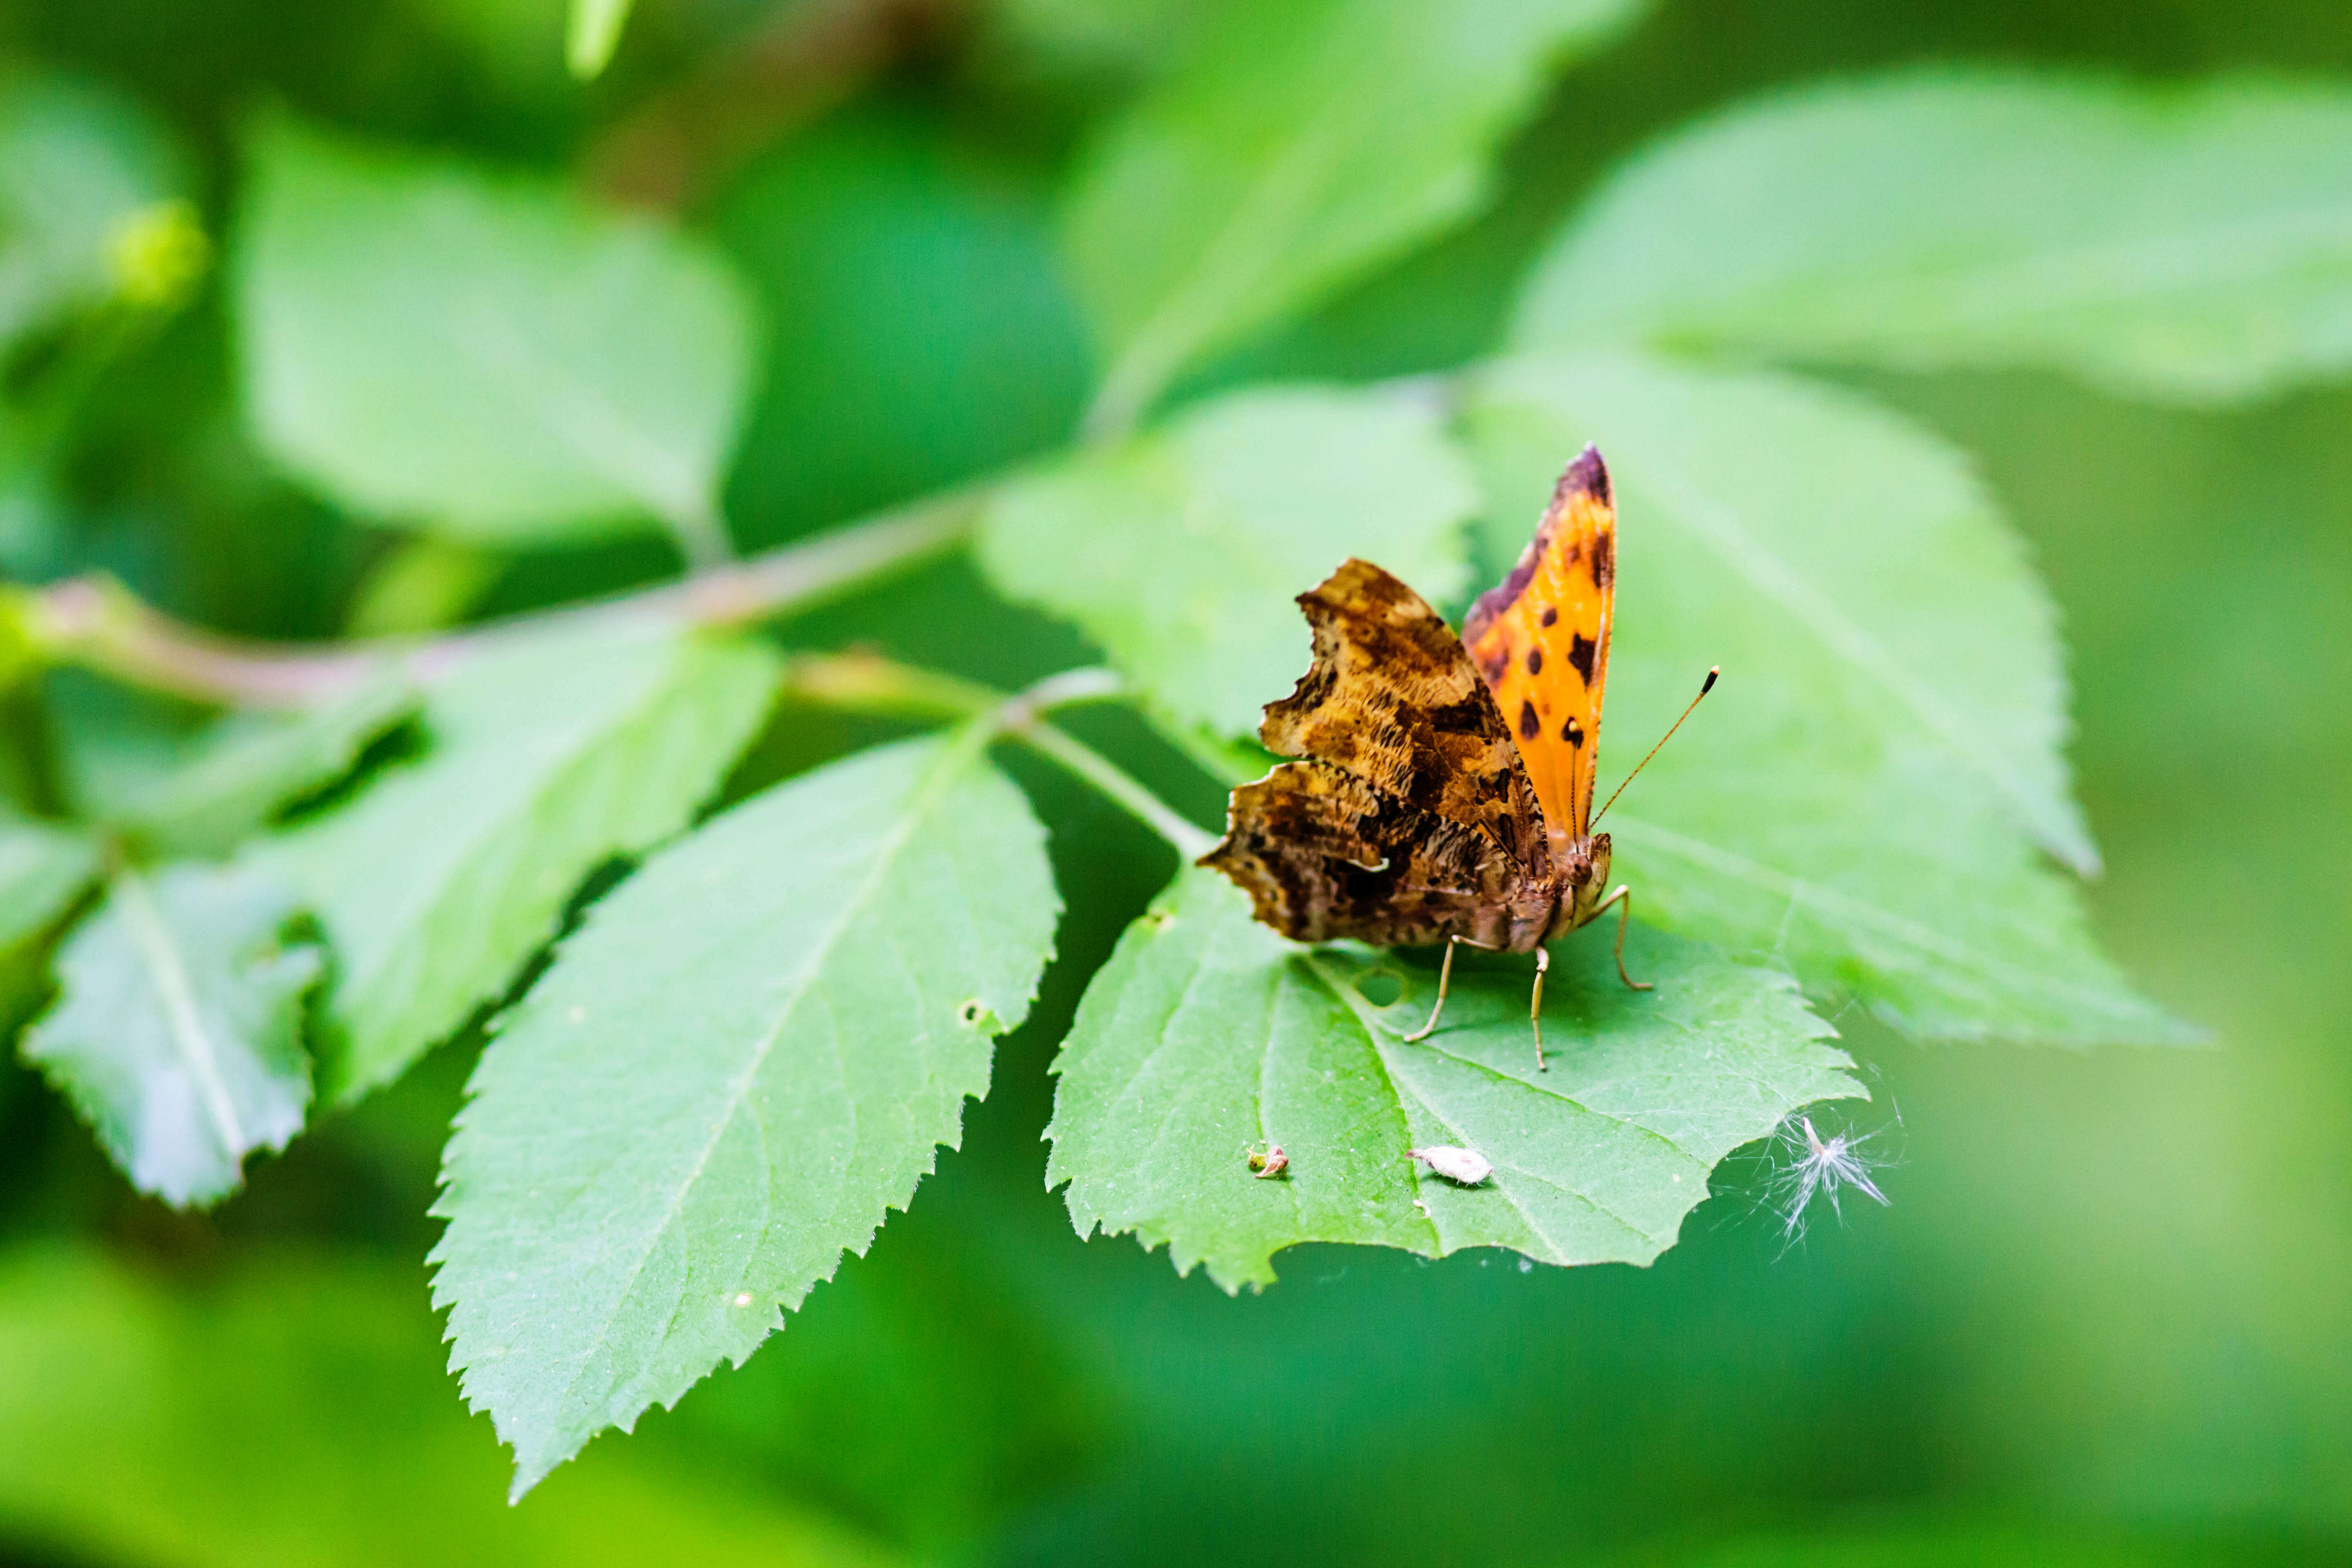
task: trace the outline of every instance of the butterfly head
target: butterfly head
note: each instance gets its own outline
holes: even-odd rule
[[[1556,863],[1560,879],[1559,900],[1549,935],[1564,935],[1591,919],[1601,901],[1610,871],[1612,848],[1609,834],[1600,833],[1570,839]]]

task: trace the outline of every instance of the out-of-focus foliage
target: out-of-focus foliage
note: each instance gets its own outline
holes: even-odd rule
[[[1469,10],[1444,0],[1299,0],[1282,5],[1226,5],[1181,70],[1102,131],[1069,196],[1067,239],[1076,287],[1089,305],[1109,358],[1097,412],[1102,424],[1122,426],[1195,359],[1291,313],[1474,209],[1487,193],[1486,163],[1502,135],[1520,119],[1554,57],[1625,20],[1637,0],[1507,0]]]
[[[494,1565],[638,1563],[654,1551],[773,1563],[886,1568],[899,1558],[803,1508],[751,1499],[673,1464],[593,1463],[556,1507],[516,1511],[502,1503],[501,1458],[488,1434],[447,1398],[430,1322],[415,1310],[415,1272],[365,1257],[262,1252],[220,1280],[174,1289],[87,1250],[18,1245],[0,1259],[0,1502],[19,1542],[68,1543],[78,1558],[231,1565],[264,1561],[298,1565],[437,1562]],[[322,1405],[363,1417],[322,1421]]]
[[[23,1054],[69,1097],[134,1184],[173,1204],[214,1201],[238,1185],[241,1162],[254,1149],[280,1149],[300,1126],[311,1090],[310,1061],[300,1040],[301,999],[320,967],[317,947],[282,941],[298,907],[291,892],[255,871],[174,863],[152,873],[126,870],[110,880],[103,902],[75,931],[57,956],[59,1002],[23,1039]]]
[[[338,953],[320,1041],[322,1096],[349,1099],[387,1080],[502,990],[554,931],[558,915],[583,877],[612,855],[642,850],[674,833],[709,795],[769,703],[773,658],[753,646],[652,633],[556,631],[485,652],[434,689],[420,716],[430,745],[423,757],[394,766],[365,793],[254,844],[246,854],[301,890]]]
[[[0,1556],[58,1563],[751,1557],[789,1561],[2313,1561],[2352,1535],[2344,883],[2352,585],[2342,363],[2352,26],[2280,4],[1666,5],[844,0],[381,0],[349,7],[0,2],[0,1012],[26,1029],[0,1081]],[[1720,661],[1723,684],[1606,822],[1636,895],[1628,994],[1596,930],[1559,943],[1536,1075],[1521,960],[1465,956],[1444,1033],[1412,1046],[1435,955],[1289,948],[1182,860],[1259,755],[1240,739],[1306,663],[1292,595],[1360,552],[1455,611],[1517,554],[1559,463],[1593,439],[1613,464],[1623,525],[1606,788]],[[1796,1110],[1882,1157],[1894,1203],[1784,1250]],[[1480,1147],[1496,1179],[1455,1189],[1404,1157],[1430,1141]],[[2210,1024],[2218,1051],[2036,1053],[2009,1042],[2183,1038]],[[441,1374],[421,1259],[436,1243],[465,1394]],[[549,623],[483,636],[458,622],[553,610]],[[1258,1182],[1243,1150],[1272,1141],[1292,1165]],[[731,546],[772,553],[664,587]]]
[[[758,341],[740,286],[719,258],[657,226],[592,211],[557,191],[487,179],[476,171],[345,147],[283,121],[270,121],[254,137],[250,191],[242,212],[236,300],[249,417],[269,449],[352,510],[486,542],[545,542],[647,520],[667,523],[698,559],[724,551],[716,495],[739,426]]]
[[[1573,347],[1636,342],[1677,350],[1904,366],[2036,364],[2074,371],[2127,392],[2210,400],[2236,398],[2352,364],[2352,192],[2332,175],[2352,159],[2352,109],[2339,90],[2236,81],[2194,90],[1938,74],[1811,92],[1724,117],[1644,155],[1613,182],[1539,266],[1518,311],[1513,340],[1525,346]]]

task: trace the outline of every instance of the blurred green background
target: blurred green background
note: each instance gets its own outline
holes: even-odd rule
[[[1656,1267],[1562,1271],[1333,1248],[1291,1255],[1276,1290],[1232,1301],[1122,1238],[1081,1245],[1042,1181],[1048,1059],[1087,974],[1171,868],[1164,849],[1089,797],[1031,769],[1071,909],[1043,1006],[1000,1053],[996,1089],[913,1206],[751,1362],[592,1450],[509,1510],[501,1451],[444,1373],[422,1266],[438,1150],[478,1041],[461,1040],[358,1110],[328,1117],[210,1216],[179,1215],[131,1194],[64,1105],[13,1061],[0,1067],[0,1562],[40,1563],[770,1562],[2263,1563],[2352,1559],[2352,390],[2313,390],[2216,414],[2125,404],[2051,375],[1869,376],[1867,388],[1975,453],[2049,578],[2074,659],[2079,789],[2110,868],[2091,895],[2110,952],[2165,1005],[2215,1030],[2210,1050],[2075,1055],[1912,1047],[1854,1015],[1839,1022],[1901,1121],[1888,1194],[1784,1250],[1754,1166],[1734,1163]],[[607,78],[583,88],[563,74],[561,11],[541,0],[5,1],[0,53],[108,82],[163,115],[198,163],[211,231],[234,198],[241,128],[273,102],[360,134],[565,172],[626,191],[664,186],[663,127],[707,138],[688,205],[757,284],[770,325],[766,387],[730,484],[729,512],[747,546],[785,539],[1059,443],[1077,418],[1092,371],[1083,326],[1055,271],[1047,201],[1078,128],[1192,26],[1185,6],[1031,0],[1000,8],[897,4],[876,41],[764,94],[747,125],[696,106],[747,94],[716,60],[772,19],[766,0],[646,4]],[[2352,7],[2317,4],[1893,5],[1878,0],[1672,0],[1559,80],[1487,215],[1209,374],[1367,376],[1450,366],[1485,350],[1532,253],[1601,173],[1661,131],[1762,88],[1911,60],[2057,63],[2170,79],[2238,68],[2352,79]],[[236,428],[219,301],[209,295],[108,375],[73,450],[74,525],[52,570],[104,563],[158,603],[212,626],[284,636],[332,633],[380,544],[270,476]],[[1071,634],[989,604],[966,567],[947,563],[799,627],[1011,679],[1078,656]],[[483,607],[511,610],[665,571],[663,549],[642,543],[526,560],[499,575]]]

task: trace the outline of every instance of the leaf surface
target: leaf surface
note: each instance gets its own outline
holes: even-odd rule
[[[1708,1172],[1733,1148],[1768,1133],[1793,1109],[1819,1100],[1863,1096],[1829,1026],[1810,1011],[1785,973],[1734,963],[1692,942],[1633,927],[1626,963],[1657,989],[1633,994],[1616,976],[1608,928],[1591,928],[1556,945],[1544,1003],[1549,1071],[1538,1072],[1527,1009],[1532,959],[1458,963],[1441,1028],[1411,1044],[1434,997],[1434,971],[1357,947],[1301,948],[1254,921],[1245,899],[1220,876],[1190,868],[1129,931],[1089,986],[1060,1060],[1049,1169],[1081,1233],[1134,1231],[1148,1247],[1166,1242],[1181,1273],[1201,1263],[1227,1291],[1273,1282],[1273,1253],[1309,1240],[1379,1244],[1432,1256],[1496,1245],[1545,1263],[1648,1262],[1674,1244],[1684,1215],[1706,1195]],[[1415,1165],[1405,1151],[1433,1144],[1475,1149],[1496,1167],[1492,1179],[1462,1188]],[[1245,1148],[1278,1144],[1290,1159],[1282,1176],[1262,1181],[1248,1169]],[[1379,974],[1402,977],[1402,992],[1383,1007],[1366,996]]]
[[[2238,398],[2352,364],[2352,94],[2270,82],[2222,81],[2186,90],[2022,76],[1916,74],[1768,99],[1682,133],[1633,163],[1564,231],[1533,278],[1513,331],[1517,346],[1553,349],[1635,343],[1682,350],[1910,367],[2029,364],[2063,368],[2127,392],[2189,399]]]
[[[769,707],[776,669],[774,657],[755,645],[665,633],[562,628],[481,656],[430,691],[423,713],[430,749],[419,762],[392,770],[342,805],[257,845],[252,854],[300,889],[326,928],[336,955],[320,1066],[321,1094],[345,1102],[390,1079],[508,985],[526,960],[553,933],[559,913],[583,877],[611,856],[639,853],[678,831],[716,788]]]
[[[177,1206],[209,1204],[236,1189],[244,1156],[257,1149],[280,1149],[300,1126],[310,1097],[310,1067],[300,1042],[301,997],[320,971],[318,949],[281,940],[297,906],[289,890],[249,868],[173,864],[151,872],[118,872],[102,904],[66,942],[58,957],[60,998],[26,1035],[22,1050],[70,1100],[135,1185]]]
[[[495,543],[567,540],[660,520],[697,555],[722,548],[716,490],[742,416],[754,358],[748,299],[723,260],[699,243],[654,222],[589,208],[556,189],[419,158],[347,146],[275,121],[254,142],[251,191],[242,216],[236,285],[247,411],[265,447],[353,511],[423,525],[455,538]]]
[[[2089,868],[2097,860],[2067,786],[2063,681],[2053,612],[2017,542],[1961,456],[1896,416],[1847,395],[1782,376],[1719,374],[1616,357],[1506,362],[1484,375],[1468,417],[1489,478],[1491,554],[1517,549],[1565,454],[1596,440],[1607,455],[1620,503],[1618,605],[1603,756],[1636,760],[1718,662],[1723,684],[1606,820],[1639,913],[1735,952],[1773,953],[1817,988],[1860,993],[1883,1016],[1926,1035],[2062,1040],[2179,1039],[2182,1029],[2134,993],[2095,951],[2074,886],[2039,861],[2032,842]]]
[[[1238,393],[1194,408],[1165,428],[1074,455],[1000,493],[982,523],[982,563],[1002,590],[1073,619],[1170,714],[1230,734],[1255,734],[1261,705],[1283,695],[1307,662],[1305,627],[1295,601],[1352,554],[1374,560],[1440,603],[1465,583],[1461,526],[1476,505],[1475,481],[1425,408],[1397,396],[1318,388],[1285,388]]]
[[[1442,0],[1306,0],[1301,5],[1227,6],[1183,68],[1113,123],[1082,170],[1066,215],[1066,250],[1111,362],[1102,396],[1113,427],[1140,410],[1189,363],[1300,308],[1483,205],[1493,148],[1532,107],[1550,64],[1578,46],[1589,46],[1640,8],[1631,0],[1511,0],[1468,8]]]
[[[724,1358],[740,1363],[850,1249],[864,1251],[889,1208],[905,1206],[940,1145],[959,1141],[962,1100],[986,1090],[993,1038],[1024,1017],[1051,946],[1059,907],[1039,827],[1020,794],[987,764],[982,730],[864,752],[762,793],[662,852],[593,909],[486,1052],[446,1163],[436,1302],[450,1307],[454,1366],[516,1455],[518,1497],[607,1425],[628,1428],[649,1405],[672,1403]]]

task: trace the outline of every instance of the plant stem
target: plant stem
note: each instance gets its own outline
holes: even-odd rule
[[[810,540],[693,574],[683,580],[595,602],[562,607],[424,639],[389,637],[317,647],[227,637],[164,616],[103,575],[74,579],[0,600],[0,631],[15,630],[38,659],[80,666],[131,685],[206,702],[260,708],[310,706],[350,691],[393,666],[423,683],[439,679],[477,654],[552,626],[586,624],[734,626],[805,608],[952,549],[962,542],[987,492],[984,487],[949,491]]]
[[[1132,776],[1059,728],[1037,718],[1014,732],[1034,750],[1071,772],[1160,835],[1188,864],[1206,854],[1218,839],[1178,814]]]
[[[1184,818],[1130,774],[1043,717],[1051,709],[1124,696],[1125,685],[1114,672],[1099,668],[1073,669],[1046,679],[1014,696],[957,677],[901,665],[870,654],[803,655],[792,661],[785,688],[795,695],[834,706],[903,718],[982,719],[996,732],[1019,741],[1073,773],[1157,833],[1189,862],[1213,847],[1215,837]]]

